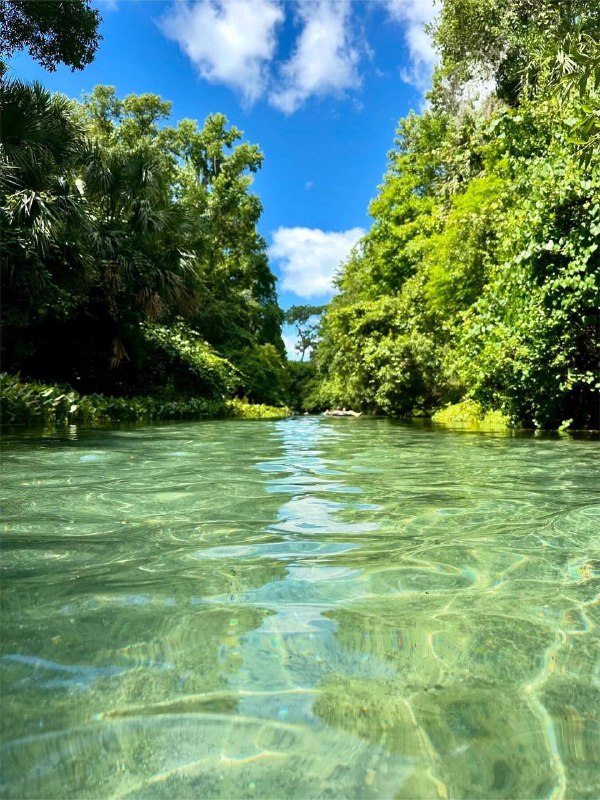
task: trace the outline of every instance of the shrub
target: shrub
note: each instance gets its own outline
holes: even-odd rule
[[[288,408],[263,405],[254,405],[238,400],[209,399],[202,397],[186,397],[173,399],[156,396],[122,397],[108,397],[101,395],[81,395],[70,388],[23,381],[19,377],[0,373],[0,389],[2,400],[0,407],[0,422],[5,425],[22,425],[34,427],[45,427],[79,423],[88,424],[115,422],[141,422],[172,419],[191,420],[211,417],[278,418],[287,416],[291,413]]]
[[[272,344],[263,344],[249,347],[230,356],[240,375],[240,385],[238,391],[246,396],[252,402],[274,405],[284,405],[288,400],[289,377],[279,352]]]
[[[178,322],[170,326],[156,324],[144,323],[140,326],[147,352],[145,362],[149,373],[146,377],[145,384],[151,376],[155,385],[171,387],[176,391],[185,391],[215,399],[231,395],[241,383],[241,376],[234,366],[226,359],[216,354],[212,347],[203,341],[197,332],[183,322]]]

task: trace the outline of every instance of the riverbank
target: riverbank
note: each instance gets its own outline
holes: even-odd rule
[[[290,408],[248,403],[240,398],[215,400],[200,397],[166,398],[157,396],[111,397],[98,394],[90,395],[81,395],[70,387],[22,381],[18,376],[0,374],[0,392],[2,399],[0,406],[0,424],[7,425],[45,426],[72,424],[91,424],[117,422],[141,422],[157,420],[193,420],[207,418],[243,418],[247,419],[284,418],[292,414]]]

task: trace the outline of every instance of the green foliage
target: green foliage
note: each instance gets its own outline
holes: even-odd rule
[[[87,425],[117,422],[147,422],[155,420],[191,420],[209,417],[232,417],[254,419],[289,417],[290,411],[284,407],[275,408],[267,405],[253,405],[240,400],[207,399],[203,397],[188,397],[176,399],[154,396],[124,397],[106,397],[102,395],[82,395],[67,387],[41,384],[36,382],[23,382],[19,377],[0,373],[0,423],[4,425],[24,425],[34,427],[51,427],[69,424],[82,424]]]
[[[263,344],[246,348],[230,355],[231,360],[235,365],[241,376],[239,392],[252,402],[264,402],[269,405],[285,405],[288,398],[288,376],[285,365],[279,352],[272,344]]]
[[[455,426],[489,430],[507,430],[510,426],[510,419],[498,411],[485,410],[480,404],[473,400],[466,400],[459,403],[447,406],[433,414],[432,421],[451,427]]]
[[[146,346],[147,367],[151,370],[150,380],[162,386],[172,386],[178,391],[192,391],[203,396],[213,398],[223,398],[232,393],[241,382],[241,376],[231,363],[221,357],[188,326],[180,321],[169,326],[145,323],[141,327]]]
[[[98,29],[101,19],[99,12],[90,7],[88,0],[12,0],[3,0],[0,9],[0,52],[4,58],[9,58],[18,50],[27,49],[30,55],[46,69],[52,72],[61,63],[79,71],[92,61],[101,38]]]
[[[507,196],[508,182],[493,174],[473,178],[462,193],[453,196],[441,230],[430,237],[423,262],[428,275],[426,294],[428,302],[432,309],[444,316],[455,316],[468,307],[479,297],[487,280],[490,267],[495,255],[496,241],[496,226],[502,214]]]
[[[322,390],[320,378],[315,361],[287,361],[287,367],[289,378],[289,401],[295,411],[314,413],[330,405],[322,395]]]
[[[3,124],[0,133],[0,232],[2,236],[3,368],[47,382],[66,382],[88,393],[131,395],[149,392],[194,392],[210,398],[245,393],[258,401],[285,402],[284,349],[280,327],[283,316],[278,306],[265,243],[256,230],[262,204],[250,191],[253,173],[261,167],[262,155],[256,146],[240,141],[242,134],[220,114],[209,116],[201,129],[190,119],[173,126],[165,125],[172,105],[153,94],[131,95],[119,100],[113,87],[97,87],[80,105],[35,86],[15,82],[2,85]],[[246,380],[225,360],[230,356],[247,363]]]
[[[451,83],[457,88],[459,94],[468,80],[474,78],[493,78],[498,96],[512,104],[518,103],[524,95],[529,95],[544,88],[553,78],[552,64],[548,65],[548,53],[553,55],[553,63],[570,38],[588,36],[597,41],[600,28],[600,9],[596,0],[534,0],[443,0],[439,17],[434,27],[435,38],[442,55],[442,66],[432,94],[435,100],[440,100]]]
[[[443,404],[463,402],[444,414],[452,418],[474,410],[479,421],[494,412],[514,425],[543,427],[599,427],[600,283],[600,139],[595,135],[600,81],[598,41],[600,6],[596,3],[564,3],[486,0],[445,0],[435,32],[443,63],[435,78],[430,111],[402,119],[383,185],[371,206],[373,226],[351,255],[339,279],[340,292],[323,317],[317,361],[323,380],[321,394],[335,402],[394,414],[430,411]],[[495,78],[497,92],[477,106],[468,101],[469,80],[486,74]]]
[[[428,411],[437,404],[439,391],[440,354],[429,326],[422,281],[418,275],[405,282],[403,295],[347,304],[343,304],[343,297],[333,303],[325,318],[323,326],[323,341],[318,349],[317,360],[326,377],[321,391],[328,405],[342,405],[365,410],[404,415],[416,411]],[[420,307],[423,317],[416,317],[415,312]]]
[[[23,424],[40,426],[54,424],[67,424],[76,410],[78,394],[68,387],[48,386],[33,382],[29,383],[21,382],[18,376],[11,376],[1,372],[0,377],[0,393],[1,397],[0,412],[0,421],[4,424]]]
[[[243,399],[235,398],[226,402],[226,415],[229,416],[242,419],[278,419],[285,418],[291,415],[291,410],[285,406],[270,406],[266,404],[253,404]]]

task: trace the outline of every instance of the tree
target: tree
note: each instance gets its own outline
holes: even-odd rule
[[[162,133],[170,148],[182,165],[177,184],[178,197],[196,218],[194,249],[198,253],[200,274],[204,294],[203,303],[199,306],[194,322],[214,344],[228,354],[234,354],[250,343],[272,344],[283,358],[285,352],[281,336],[282,315],[277,303],[274,276],[269,267],[266,242],[256,229],[263,209],[259,198],[250,192],[252,176],[261,166],[264,157],[257,146],[239,141],[243,133],[236,128],[227,126],[227,120],[221,113],[208,116],[201,130],[193,120],[182,120],[176,128],[165,129]]]
[[[324,305],[317,306],[307,305],[296,305],[291,307],[285,314],[285,322],[291,325],[295,325],[298,338],[294,348],[301,354],[300,361],[304,361],[305,354],[309,350],[314,350],[318,341],[319,323],[318,317],[321,315],[325,307]]]
[[[2,236],[3,358],[5,368],[37,379],[74,383],[82,391],[127,394],[160,388],[164,393],[195,392],[202,396],[236,392],[261,400],[286,399],[287,382],[274,277],[269,267],[265,242],[255,229],[262,209],[258,198],[250,193],[251,174],[259,168],[263,156],[255,145],[237,143],[242,134],[221,115],[210,116],[202,128],[187,119],[176,127],[165,125],[171,105],[153,93],[118,98],[113,87],[98,87],[81,105],[39,87],[10,81],[0,87],[4,121],[0,132],[0,232]]]
[[[3,308],[3,347],[5,369],[20,368],[19,358],[26,356],[34,347],[29,342],[31,331],[49,317],[66,318],[87,293],[94,269],[89,243],[90,228],[81,187],[76,178],[89,152],[82,127],[74,119],[71,102],[61,95],[53,95],[37,84],[30,86],[17,81],[0,84],[0,102],[2,109],[2,125],[0,129],[0,237],[2,241],[0,268]]]
[[[250,193],[251,174],[259,168],[263,158],[257,146],[238,142],[242,134],[220,114],[209,116],[201,129],[193,120],[182,120],[176,127],[163,124],[170,114],[170,104],[154,94],[130,95],[120,101],[112,87],[96,87],[81,107],[85,122],[102,158],[92,183],[90,173],[86,177],[99,204],[96,217],[103,222],[103,235],[109,250],[120,255],[117,262],[111,257],[104,260],[108,282],[102,294],[109,299],[114,286],[121,298],[111,306],[118,309],[126,342],[129,327],[123,314],[126,307],[133,323],[141,309],[146,318],[163,322],[182,314],[197,332],[242,369],[243,353],[261,345],[272,345],[281,358],[284,353],[280,327],[281,314],[276,301],[274,276],[269,268],[265,242],[255,229],[262,209],[258,198]]]
[[[92,61],[101,38],[98,30],[101,19],[99,12],[91,8],[87,0],[3,0],[0,9],[0,53],[8,59],[18,50],[27,49],[32,57],[49,71],[54,71],[60,62],[74,69],[81,70]]]
[[[459,92],[470,79],[492,79],[498,96],[510,104],[517,104],[523,93],[534,91],[552,78],[552,70],[548,70],[548,54],[553,54],[552,61],[574,39],[585,37],[597,43],[600,36],[600,4],[595,0],[443,0],[437,22],[433,26],[434,37],[441,54],[441,69],[432,94],[434,99],[443,97],[445,87],[452,82]]]
[[[441,57],[428,111],[402,120],[383,184],[370,208],[374,224],[353,252],[338,279],[339,292],[323,315],[317,361],[323,380],[320,393],[325,402],[351,404],[392,414],[426,411],[463,399],[476,402],[486,410],[500,410],[517,425],[553,428],[561,426],[598,427],[600,408],[598,373],[600,284],[598,237],[600,230],[599,40],[600,3],[577,0],[556,3],[549,0],[445,0],[434,33]],[[469,81],[488,74],[496,87],[483,106],[467,102]]]

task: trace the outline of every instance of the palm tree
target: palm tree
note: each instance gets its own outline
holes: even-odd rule
[[[197,306],[197,273],[194,255],[186,245],[189,220],[187,211],[173,196],[170,177],[172,164],[155,144],[143,141],[132,149],[120,144],[95,148],[83,174],[86,195],[90,214],[94,220],[93,247],[99,270],[99,285],[115,322],[112,363],[116,365],[127,355],[122,333],[126,327],[144,320],[154,321],[177,314],[187,317]]]
[[[28,85],[17,80],[0,84],[0,107],[2,111],[2,125],[0,129],[0,236],[2,240],[2,254],[0,258],[0,278],[2,285],[4,327],[21,329],[50,312],[66,314],[85,292],[90,279],[91,264],[85,244],[88,228],[81,183],[76,179],[87,151],[84,133],[74,116],[71,101],[60,95],[53,95],[36,83]],[[4,343],[13,338],[5,335]]]
[[[0,86],[2,125],[0,133],[0,234],[3,244],[1,265],[5,330],[4,343],[26,341],[28,330],[49,320],[68,322],[77,314],[88,321],[96,317],[100,324],[83,326],[99,339],[109,337],[114,367],[127,355],[122,330],[143,319],[155,320],[171,313],[188,314],[196,305],[194,257],[185,246],[187,214],[172,196],[170,180],[171,163],[161,150],[145,141],[133,148],[90,142],[75,104],[63,96],[49,93],[39,85],[13,81]],[[5,352],[6,368],[19,368],[19,352]]]

